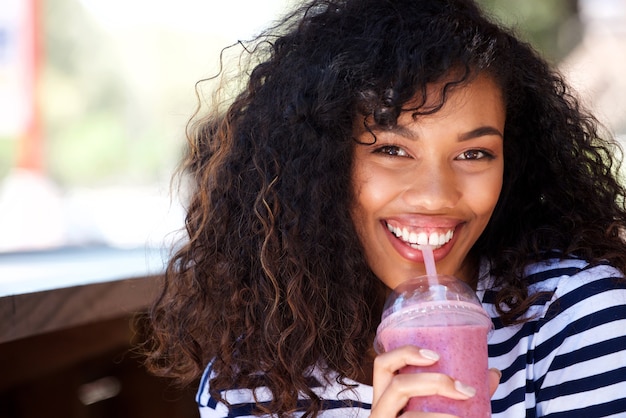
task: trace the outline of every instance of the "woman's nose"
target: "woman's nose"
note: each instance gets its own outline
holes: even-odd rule
[[[432,211],[436,211],[455,207],[461,196],[454,170],[444,162],[438,161],[433,162],[423,161],[418,165],[414,171],[407,176],[407,181],[403,196],[405,203],[417,210]]]

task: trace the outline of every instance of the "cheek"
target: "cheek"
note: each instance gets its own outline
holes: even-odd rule
[[[356,238],[360,244],[367,263],[371,266],[372,255],[375,251],[373,245],[375,241],[372,230],[368,227],[369,223],[366,221],[369,219],[367,210],[357,201],[352,207],[350,212],[354,229],[356,233]]]
[[[384,188],[381,188],[380,179],[363,169],[354,171],[353,178],[353,191],[354,201],[352,213],[353,221],[357,224],[362,223],[364,219],[379,207],[384,199]]]
[[[374,165],[363,164],[358,171],[355,171],[353,178],[355,202],[362,207],[367,214],[371,216],[373,213],[386,208],[396,200],[402,189],[402,185],[405,181],[400,173],[389,170],[382,169]]]
[[[354,198],[350,213],[358,238],[366,253],[366,255],[372,251],[379,239],[380,238],[376,238],[377,230],[376,231],[377,220],[380,215],[380,211],[386,207],[389,197],[387,190],[381,182],[381,177],[372,175],[371,170],[369,173],[363,171],[353,176],[353,194]]]
[[[352,176],[352,202],[350,210],[350,215],[359,239],[363,244],[363,239],[365,220],[367,213],[368,202],[369,200],[367,186],[367,181],[363,179],[362,172],[355,170]]]
[[[486,217],[490,217],[494,210],[499,198],[502,187],[502,175],[494,175],[481,180],[481,181],[474,185],[473,189],[477,191],[473,195],[472,200],[475,214]]]

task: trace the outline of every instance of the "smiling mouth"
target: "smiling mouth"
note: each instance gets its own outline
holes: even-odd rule
[[[423,246],[428,245],[435,249],[440,248],[451,240],[454,233],[454,229],[449,229],[436,231],[412,230],[407,227],[399,227],[386,223],[388,229],[394,236],[412,248],[421,250]]]

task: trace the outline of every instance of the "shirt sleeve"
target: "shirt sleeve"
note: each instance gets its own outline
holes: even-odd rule
[[[346,378],[347,387],[338,382],[336,372],[332,372],[328,381],[318,367],[314,367],[308,375],[310,386],[322,400],[322,408],[317,415],[321,418],[356,418],[369,416],[373,394],[372,386],[361,385]],[[272,399],[272,392],[267,387],[260,387],[253,389],[229,389],[221,392],[222,396],[228,401],[228,407],[224,402],[218,401],[210,395],[209,387],[210,379],[213,374],[209,363],[202,377],[196,397],[201,418],[233,418],[238,417],[259,418],[253,414],[257,403],[269,403]],[[293,413],[294,418],[303,416],[309,401],[302,395],[300,399],[300,410]]]
[[[210,379],[213,375],[211,364],[209,364],[206,368],[201,379],[196,396],[196,401],[198,405],[200,416],[202,418],[224,418],[234,416],[246,416],[244,415],[235,415],[231,414],[229,407],[222,402],[218,401],[210,395],[209,386]]]
[[[533,353],[533,376],[528,376],[527,393],[534,393],[536,404],[536,416],[545,418],[626,416],[626,282],[619,271],[609,266],[600,265],[585,269],[573,276],[565,278],[559,282],[551,302],[538,322]]]

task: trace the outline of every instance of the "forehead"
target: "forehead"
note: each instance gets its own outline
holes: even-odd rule
[[[443,121],[448,124],[462,125],[463,123],[493,125],[503,130],[506,111],[502,91],[493,78],[485,74],[479,74],[471,79],[459,83],[452,77],[448,77],[439,82],[428,84],[424,90],[419,92],[410,100],[403,105],[395,124],[384,126],[377,124],[372,114],[363,119],[357,118],[355,126],[355,134],[359,135],[368,132],[390,132],[402,135],[408,125],[438,123]]]
[[[464,106],[474,106],[487,103],[488,102],[504,106],[502,90],[492,77],[483,73],[481,73],[469,79],[460,81],[452,76],[448,76],[441,81],[434,83],[427,84],[425,88],[421,91],[416,93],[413,98],[402,107],[405,112],[412,112],[418,115],[422,114],[426,115],[435,114],[442,112],[452,112],[461,110]]]

